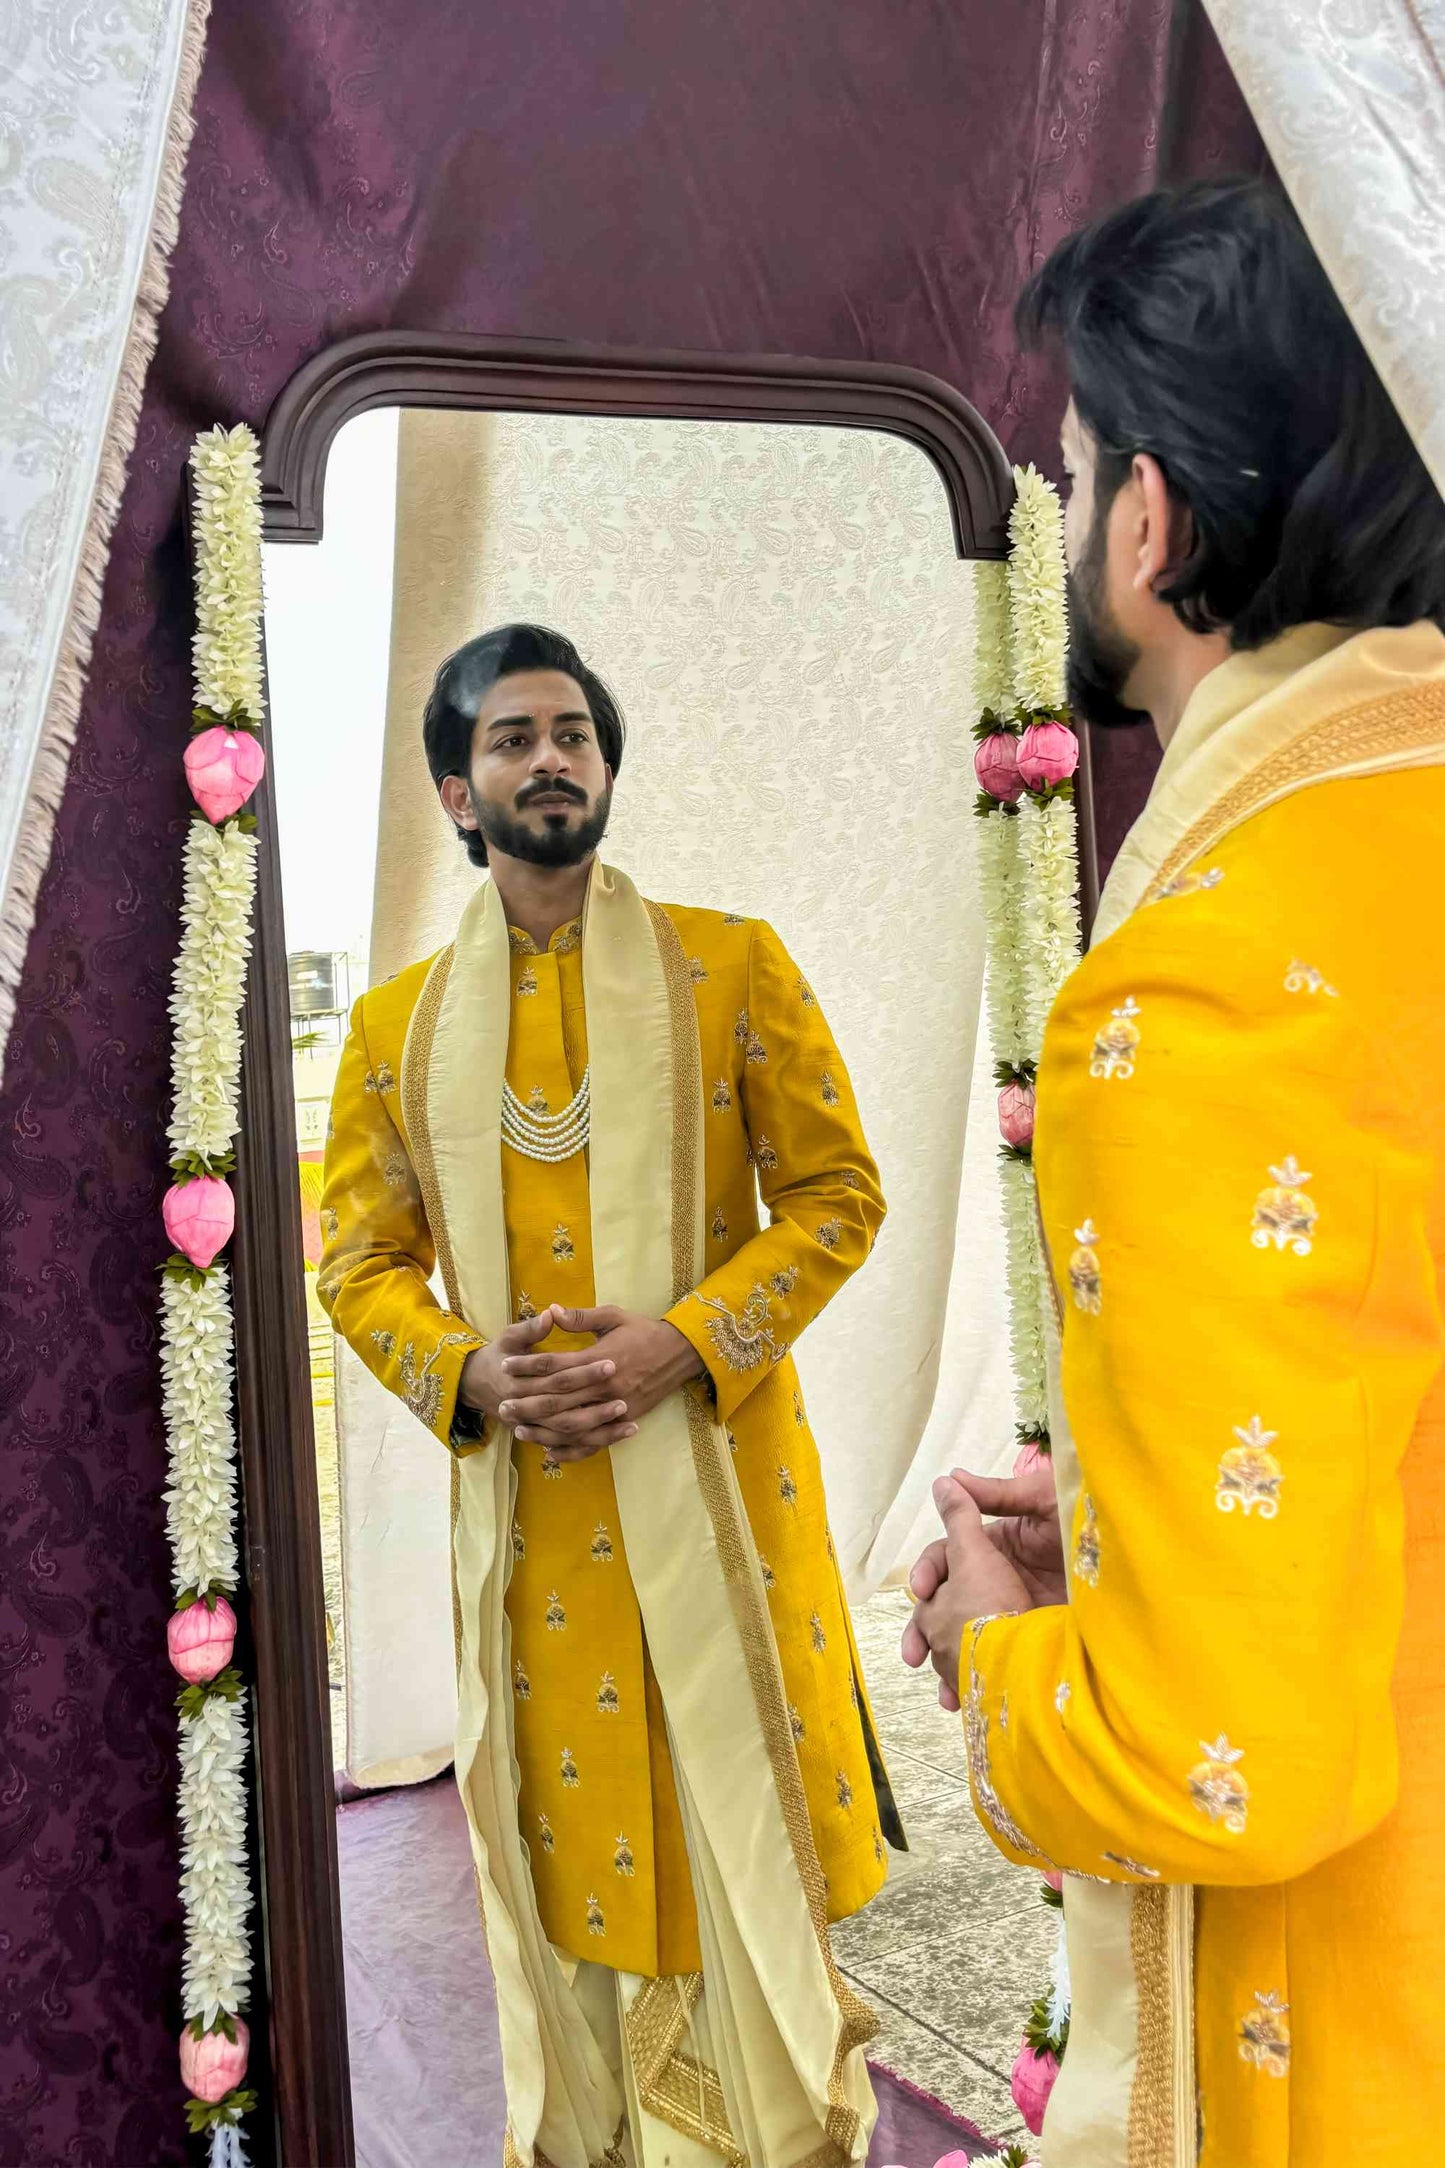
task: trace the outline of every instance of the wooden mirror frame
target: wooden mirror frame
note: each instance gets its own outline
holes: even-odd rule
[[[255,934],[244,1015],[243,1112],[236,1181],[239,1224],[234,1254],[238,1422],[243,1490],[244,1564],[254,1662],[254,1721],[266,1982],[277,2141],[287,2168],[354,2168],[320,1535],[306,1317],[301,1276],[278,1269],[278,1260],[302,1256],[280,859],[268,782],[253,801],[260,825]],[[346,339],[308,362],[280,393],[262,432],[263,533],[267,542],[319,542],[327,457],[345,422],[377,406],[849,426],[903,436],[926,452],[942,478],[960,558],[1004,558],[1012,474],[999,442],[971,404],[942,380],[913,369],[876,364],[584,348],[550,342],[388,331]],[[1097,892],[1086,732],[1078,790],[1086,918]],[[256,2131],[257,2160],[266,2158],[266,2134]]]

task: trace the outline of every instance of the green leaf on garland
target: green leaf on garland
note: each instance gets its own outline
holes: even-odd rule
[[[994,1080],[997,1088],[1002,1089],[1015,1084],[1031,1086],[1036,1083],[1037,1068],[1033,1060],[1015,1064],[1000,1060],[994,1067]]]
[[[189,2129],[193,2135],[207,2134],[220,2127],[238,2124],[246,2115],[253,2113],[258,2103],[258,2095],[252,2088],[234,2090],[217,2103],[206,2103],[194,2098],[188,2099],[185,2110]]]
[[[199,1267],[181,1253],[173,1252],[158,1269],[163,1277],[183,1281],[194,1290],[199,1290],[205,1286],[209,1275],[208,1270]]]
[[[1042,1424],[1027,1425],[1021,1424],[1016,1426],[1016,1439],[1020,1448],[1030,1445],[1036,1446],[1043,1452],[1047,1454],[1051,1452],[1051,1437],[1047,1426]]]
[[[1025,2042],[1036,2055],[1051,2053],[1062,2060],[1067,2045],[1069,2033],[1069,2020],[1066,2016],[1061,2022],[1057,2034],[1051,2030],[1049,2019],[1049,1998],[1040,1996],[1033,2004],[1024,2031]]]
[[[234,1148],[223,1153],[210,1156],[194,1152],[183,1152],[170,1161],[171,1172],[179,1179],[219,1178],[231,1175],[235,1171],[236,1159]]]
[[[979,719],[972,727],[972,735],[976,743],[981,743],[991,736],[1001,733],[1018,736],[1021,728],[1015,717],[1006,715],[992,709],[984,709],[981,713]]]
[[[204,704],[195,706],[192,711],[192,734],[200,734],[206,730],[219,727],[233,732],[259,735],[261,725],[238,700],[224,713]]]
[[[995,799],[988,792],[980,791],[975,798],[974,811],[978,817],[987,817],[997,814],[1007,817],[1016,817],[1017,807]]]
[[[180,1714],[193,1720],[201,1715],[208,1700],[219,1698],[234,1703],[240,1699],[243,1689],[239,1673],[234,1666],[228,1666],[213,1679],[187,1686],[178,1694],[176,1705]]]
[[[1032,1164],[1032,1151],[1030,1146],[1024,1145],[1015,1146],[1006,1144],[1000,1147],[1000,1156],[1004,1161],[1028,1164]]]
[[[1042,1882],[1041,1887],[1041,1899],[1047,1909],[1063,1910],[1063,1899],[1061,1891],[1057,1891],[1047,1882]]]
[[[1039,786],[1026,786],[1025,795],[1036,803],[1046,803],[1058,799],[1072,800],[1075,795],[1073,778],[1066,778],[1058,782]]]

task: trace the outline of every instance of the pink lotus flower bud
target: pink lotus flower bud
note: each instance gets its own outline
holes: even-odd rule
[[[953,2150],[941,2158],[934,2164],[934,2168],[969,2168],[973,2157],[962,2150]]]
[[[1032,789],[1058,783],[1073,775],[1079,761],[1079,742],[1073,730],[1062,723],[1046,722],[1032,725],[1025,731],[1018,748],[1017,763],[1022,780]]]
[[[1026,2041],[1021,2047],[1013,2068],[1011,2082],[1012,2097],[1030,2133],[1037,2136],[1042,2132],[1046,2107],[1060,2068],[1058,2057],[1048,2050],[1038,2054]]]
[[[214,726],[197,734],[191,741],[184,756],[185,773],[194,797],[208,819],[217,824],[236,812],[254,792],[266,768],[265,752],[258,738],[249,732]]]
[[[167,1625],[168,1654],[173,1667],[190,1685],[213,1680],[231,1661],[237,1627],[235,1613],[224,1597],[218,1597],[213,1611],[202,1599],[173,1614]]]
[[[218,1177],[204,1176],[174,1184],[163,1199],[163,1222],[174,1247],[200,1269],[206,1270],[234,1233],[235,1201],[228,1183]]]
[[[980,785],[987,794],[1001,802],[1013,804],[1022,795],[1023,783],[1019,769],[1018,754],[1019,740],[1008,731],[997,731],[982,740],[977,747],[974,758],[975,774]]]
[[[1022,1476],[1041,1466],[1052,1466],[1051,1457],[1036,1440],[1028,1440],[1020,1447],[1011,1471],[1014,1477]]]
[[[1062,1871],[1054,1870],[1043,1871],[1042,1880],[1057,1894],[1061,1894],[1063,1881]],[[1037,1447],[1032,1449],[1037,1451]]]
[[[233,2043],[221,2032],[206,2033],[197,2041],[189,2025],[181,2035],[179,2057],[181,2079],[193,2097],[208,2104],[217,2104],[239,2085],[246,2073],[249,2054],[249,2031],[243,2019],[232,2019],[237,2038]]]
[[[1014,1082],[1004,1087],[998,1095],[998,1109],[1000,1132],[1006,1144],[1018,1148],[1031,1145],[1034,1133],[1036,1100],[1035,1086]]]

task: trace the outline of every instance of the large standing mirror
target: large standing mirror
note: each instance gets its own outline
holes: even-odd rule
[[[328,1128],[356,1000],[447,948],[482,879],[441,807],[422,747],[422,714],[443,661],[490,628],[523,620],[562,632],[617,695],[628,733],[602,856],[656,903],[770,926],[847,1069],[819,1080],[827,1107],[850,1087],[889,1210],[874,1252],[796,1341],[798,1454],[817,1450],[837,1575],[870,1708],[860,1804],[893,1848],[885,1886],[833,1929],[839,1968],[882,2018],[875,2061],[992,2137],[1014,2126],[1007,2062],[1047,1946],[973,1830],[960,1736],[895,1656],[906,1605],[897,1578],[930,1532],[930,1480],[952,1464],[1001,1467],[1013,1450],[971,763],[974,598],[1002,554],[1008,468],[978,415],[943,386],[909,372],[594,356],[391,337],[322,357],[284,397],[267,432],[266,626],[271,742],[258,975],[248,1019],[239,1347],[273,2009],[286,2157],[355,2158],[369,2168],[500,2160],[505,2113],[492,1979],[477,1911],[467,1819],[451,1770],[459,1690],[452,1561],[457,1468],[417,1396],[335,1328],[320,1270],[337,1229],[323,1187]],[[919,1937],[941,1913],[984,1929],[985,1955],[919,1970]],[[606,1919],[605,1873],[636,1880],[629,1844],[607,1824],[587,1916]],[[727,1253],[731,1206],[705,1199],[708,1240]],[[517,983],[541,1014],[552,979],[523,965]],[[702,1016],[709,959],[689,957]],[[555,1296],[541,1281],[522,1294],[523,1313]],[[770,1144],[749,1137],[765,1192]],[[795,1477],[770,1445],[784,1502]],[[558,1222],[559,1289],[572,1237]],[[806,1722],[789,1703],[801,1766]],[[368,1091],[397,1084],[374,1062]]]

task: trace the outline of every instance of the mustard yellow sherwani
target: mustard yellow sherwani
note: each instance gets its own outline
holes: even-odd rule
[[[700,1273],[666,1312],[705,1362],[708,1412],[725,1438],[754,1546],[785,1698],[788,1753],[799,1774],[829,1918],[845,1917],[869,1899],[884,1877],[883,1813],[891,1814],[830,1537],[817,1454],[789,1350],[798,1334],[870,1251],[884,1207],[845,1068],[813,993],[769,926],[716,912],[670,908],[663,915],[695,1038],[702,1135]],[[706,1971],[665,1712],[622,1529],[611,1452],[560,1467],[502,1433],[512,1464],[505,1605],[510,1739],[516,1770],[515,1810],[541,1923],[558,1951],[643,1978]],[[456,1394],[462,1366],[484,1332],[431,1294],[437,1247],[401,1082],[427,994],[446,972],[422,963],[362,997],[339,1075],[328,1151],[320,1290],[338,1327],[369,1365],[467,1465],[499,1443],[460,1435]],[[500,1145],[509,1316],[616,1298],[595,1270],[591,1170],[587,1156],[543,1164]],[[545,952],[509,930],[505,1078],[524,1105],[554,1114],[571,1100],[590,1064],[583,921],[560,930]],[[759,1228],[759,1188],[771,1219]]]
[[[965,1718],[975,1799],[986,1826],[1010,1857],[1064,1868],[1074,2027],[1043,2135],[1049,2168],[1383,2168],[1445,2148],[1445,2062],[1438,2050],[1440,1980],[1445,1976],[1445,1426],[1440,1289],[1445,1243],[1445,637],[1425,625],[1356,635],[1310,626],[1215,670],[1196,693],[1110,885],[1093,948],[1057,1000],[1040,1066],[1036,1169],[1063,1344],[1053,1421],[1071,1601],[965,1633]]]

